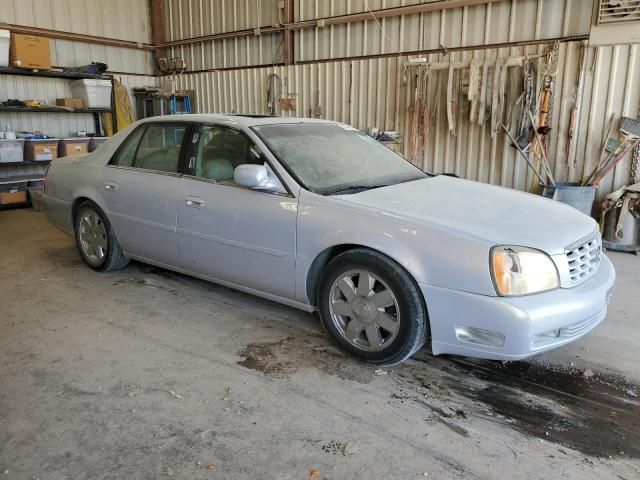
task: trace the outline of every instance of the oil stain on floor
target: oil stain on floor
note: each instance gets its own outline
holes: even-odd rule
[[[527,362],[513,362],[509,363],[449,358],[438,358],[420,354],[418,362],[422,368],[409,368],[409,377],[428,385],[429,380],[424,374],[437,369],[444,373],[439,379],[439,390],[447,392],[449,401],[466,404],[465,410],[467,415],[510,426],[524,434],[553,442],[594,457],[613,457],[640,458],[640,403],[635,395],[640,389],[620,376],[596,373],[585,377],[582,372],[571,368],[556,369]]]
[[[495,362],[458,358],[434,357],[422,352],[411,362],[385,371],[396,388],[391,395],[391,402],[410,402],[427,410],[431,421],[440,423],[459,435],[468,436],[467,424],[476,421],[495,422],[531,436],[575,450],[589,456],[601,458],[613,457],[640,458],[640,401],[634,396],[640,389],[621,377],[596,373],[588,378],[576,369],[555,369],[527,362]],[[269,341],[251,343],[238,353],[243,358],[237,363],[271,377],[285,379],[304,369],[315,369],[347,380],[368,383],[379,370],[346,357],[329,343],[326,337],[320,335],[316,338],[291,336]]]

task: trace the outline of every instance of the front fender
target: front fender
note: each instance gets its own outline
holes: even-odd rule
[[[418,283],[486,295],[495,295],[489,268],[489,256],[490,244],[474,237],[467,237],[457,232],[448,231],[437,226],[417,224],[399,219],[383,212],[345,202],[332,197],[324,197],[302,190],[299,201],[296,273],[296,300],[309,303],[306,286],[314,260],[332,247],[347,245],[357,245],[378,251],[388,256],[404,267]]]

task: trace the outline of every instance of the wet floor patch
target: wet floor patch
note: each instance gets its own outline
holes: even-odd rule
[[[514,362],[508,363],[440,358],[421,356],[419,361],[425,371],[419,373],[419,368],[408,369],[409,377],[420,384],[428,397],[465,405],[465,416],[499,423],[515,429],[526,435],[536,437],[568,447],[594,457],[625,457],[640,458],[640,403],[635,395],[639,387],[618,376],[600,373],[584,372],[569,368],[553,369],[526,362]],[[442,372],[435,384],[428,379],[430,369],[438,369]]]
[[[333,376],[361,383],[368,383],[374,375],[374,369],[370,366],[356,361],[346,356],[330,343],[326,336],[316,333],[284,337],[277,340],[269,340],[248,344],[238,353],[242,358],[238,364],[251,369],[259,371],[270,377],[281,378],[288,378],[293,374],[305,369],[316,369]]]

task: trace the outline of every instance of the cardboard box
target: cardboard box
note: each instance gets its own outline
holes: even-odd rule
[[[60,139],[58,147],[58,157],[80,156],[88,154],[89,138],[68,138],[66,139]]]
[[[0,192],[0,205],[5,205],[25,203],[27,202],[27,190],[15,189],[8,191],[4,192]]]
[[[21,68],[51,70],[51,62],[49,42],[47,38],[30,35],[16,34],[11,33],[10,56],[10,66]]]
[[[56,99],[56,105],[70,108],[74,108],[79,109],[84,108],[84,103],[82,98],[58,98],[60,99]]]
[[[58,159],[58,140],[54,139],[28,139],[25,141],[24,152],[24,161],[48,161]]]

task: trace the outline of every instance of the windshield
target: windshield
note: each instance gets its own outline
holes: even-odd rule
[[[253,128],[277,158],[304,187],[316,193],[324,195],[347,193],[354,193],[368,189],[414,180],[427,177],[427,175],[402,157],[369,136],[350,126],[339,124],[328,124],[308,123],[306,124],[283,124],[258,126]]]

